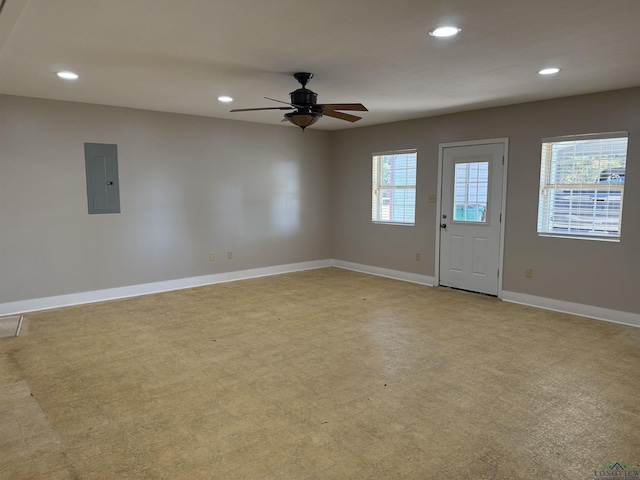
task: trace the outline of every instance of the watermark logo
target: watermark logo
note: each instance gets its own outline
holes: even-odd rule
[[[619,462],[609,462],[604,468],[594,471],[594,479],[614,478],[623,479],[640,479],[640,468],[636,467],[630,467],[626,462],[623,461]]]

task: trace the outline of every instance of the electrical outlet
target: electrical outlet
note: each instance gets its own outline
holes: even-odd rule
[[[209,261],[215,261],[215,253],[211,252],[209,254]]]
[[[227,253],[227,257],[230,261],[233,257],[233,253],[232,251],[228,251]]]
[[[416,261],[421,261],[421,255],[420,253],[416,253]]]
[[[532,268],[526,268],[525,271],[525,277],[528,278],[532,278],[532,272],[533,274]]]

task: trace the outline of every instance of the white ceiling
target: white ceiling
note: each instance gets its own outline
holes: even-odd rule
[[[370,108],[356,124],[326,117],[310,128],[332,130],[390,122],[439,114],[585,93],[640,86],[640,0],[108,0],[6,0],[0,16],[0,93],[15,95],[84,102],[276,124],[283,118],[280,111],[229,113],[230,108],[279,106],[262,97],[288,100],[288,93],[299,86],[290,75],[298,70],[315,73],[309,85],[323,103],[360,102]],[[442,40],[428,36],[428,31],[440,25],[453,23],[463,28],[457,37]],[[81,75],[74,83],[57,79],[55,72],[69,69]],[[535,72],[546,66],[561,66],[560,74],[544,78]],[[217,97],[224,94],[236,98],[231,106],[219,103]]]

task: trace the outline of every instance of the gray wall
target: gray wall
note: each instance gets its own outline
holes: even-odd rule
[[[510,141],[508,176],[504,285],[505,290],[640,314],[640,118],[640,88],[632,89],[422,119],[379,126],[331,132],[310,129],[303,135],[298,129],[94,105],[0,96],[0,303],[283,264],[331,258],[426,275],[435,276],[436,205],[427,201],[429,194],[436,194],[438,144],[507,136]],[[621,243],[537,237],[536,233],[537,199],[541,138],[559,135],[620,130],[629,131],[629,151]],[[371,224],[371,152],[418,148],[418,208],[415,228]],[[83,142],[118,144],[122,214],[87,215]],[[524,268],[533,267],[533,279],[524,278]],[[226,250],[234,250],[234,261],[226,260]],[[211,250],[218,255],[214,263],[207,259]],[[419,251],[423,261],[414,261]]]
[[[300,129],[84,104],[1,96],[0,101],[0,303],[290,263],[330,258],[328,232],[329,133],[310,129],[303,135]],[[83,142],[118,144],[120,189],[122,214],[88,215],[87,208]],[[209,262],[208,252],[216,252],[216,262]],[[234,251],[234,260],[227,260],[226,250]]]
[[[332,221],[331,252],[335,259],[433,276],[435,271],[436,203],[428,203],[428,195],[436,193],[439,143],[502,137],[509,137],[509,152],[503,289],[510,291],[640,314],[640,132],[640,88],[631,89],[462,113],[337,132],[332,135],[331,169],[332,173]],[[538,237],[536,231],[541,142],[542,138],[562,135],[612,131],[629,131],[629,144],[621,242],[617,243],[570,239]],[[415,227],[371,224],[371,153],[406,148],[418,148],[417,210]],[[533,268],[533,278],[524,278],[525,267]],[[422,252],[422,260],[417,262],[414,255]]]

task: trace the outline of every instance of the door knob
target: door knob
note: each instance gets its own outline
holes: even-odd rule
[[[446,223],[442,223],[440,226],[442,227],[440,228],[446,228],[447,226],[447,224]]]

